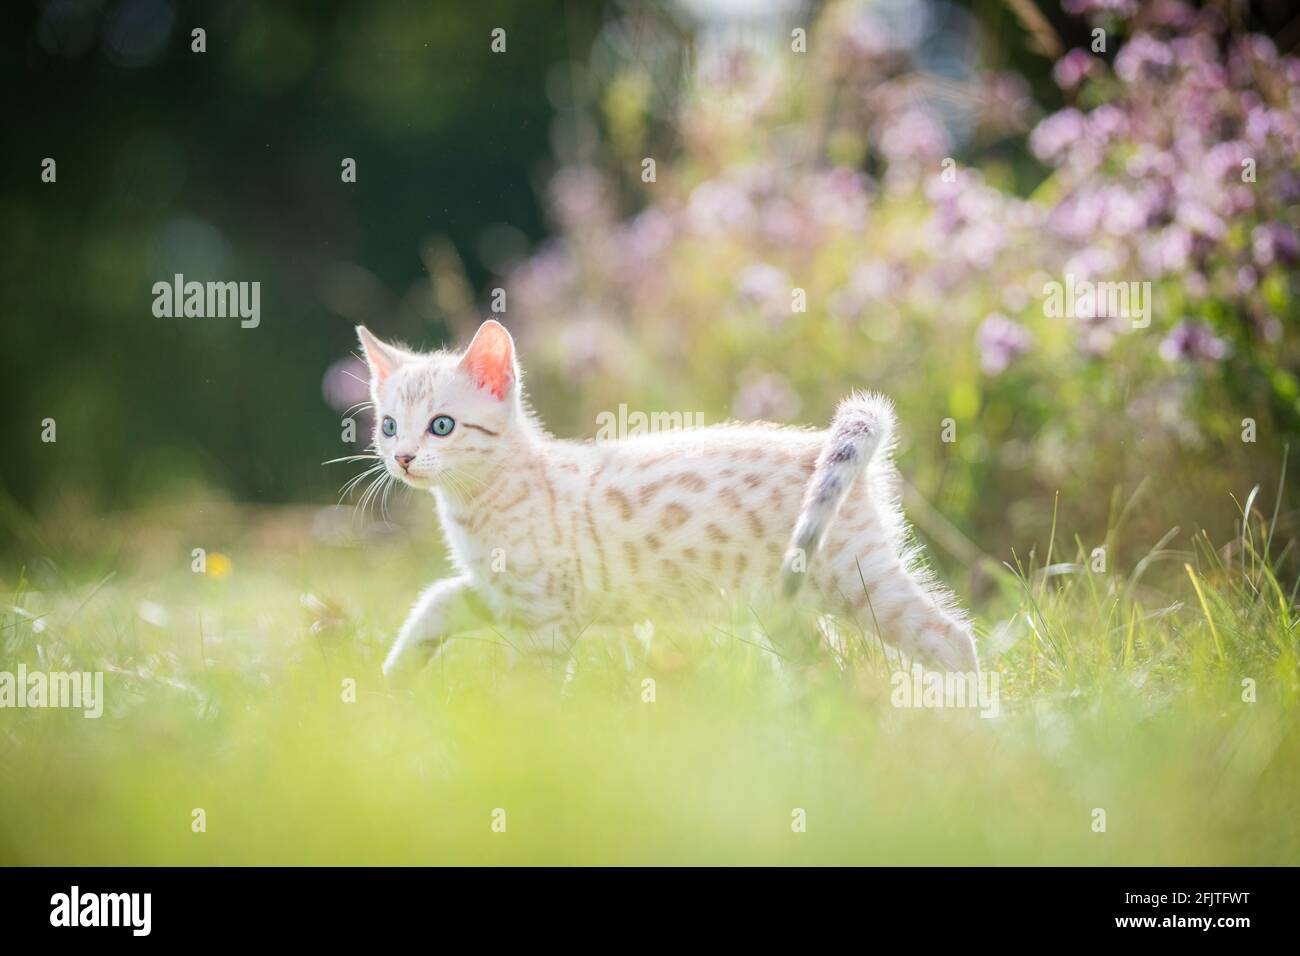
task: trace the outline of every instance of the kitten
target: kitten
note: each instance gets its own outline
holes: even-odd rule
[[[888,456],[895,422],[890,402],[880,395],[856,392],[842,402],[827,432],[749,423],[658,433],[609,443],[583,443],[550,437],[525,405],[512,338],[502,324],[485,321],[464,353],[417,353],[379,341],[363,326],[357,330],[370,369],[375,418],[374,445],[390,476],[433,494],[457,574],[431,585],[414,604],[384,664],[385,675],[425,659],[445,641],[457,606],[477,600],[499,617],[542,632],[576,634],[590,622],[631,619],[669,606],[691,608],[720,591],[740,596],[781,585],[791,597],[803,582],[822,610],[878,633],[882,639],[943,669],[977,671],[972,634],[948,595],[919,568],[898,503],[895,472]]]

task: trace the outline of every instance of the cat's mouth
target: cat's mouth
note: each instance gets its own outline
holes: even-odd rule
[[[425,471],[414,469],[406,470],[395,464],[390,470],[393,475],[406,485],[419,490],[429,490],[436,486],[441,469],[435,468],[429,471]]]
[[[428,488],[434,484],[434,476],[426,473],[414,471],[403,471],[396,468],[395,475],[402,481],[407,484],[417,488]]]

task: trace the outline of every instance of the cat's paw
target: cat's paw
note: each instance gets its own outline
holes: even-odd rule
[[[406,672],[407,668],[403,666],[403,658],[394,648],[385,659],[382,666],[382,673],[385,680],[391,682],[395,682]]]
[[[385,680],[396,683],[407,680],[422,670],[435,658],[443,643],[442,638],[414,643],[396,642],[382,665],[382,670]]]
[[[923,631],[917,643],[917,649],[928,662],[939,670],[956,673],[979,673],[979,663],[973,636],[966,627],[954,623],[943,628]]]

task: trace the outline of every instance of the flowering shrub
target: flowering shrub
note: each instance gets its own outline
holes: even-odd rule
[[[1300,60],[1279,55],[1267,37],[1229,33],[1216,10],[1195,11],[1181,3],[1097,4],[1079,0],[1070,9],[1103,25],[1112,58],[1076,48],[1059,58],[1053,71],[1067,105],[1032,125],[1035,108],[1017,76],[972,74],[940,81],[916,68],[926,49],[855,4],[831,4],[808,32],[808,52],[707,43],[667,116],[653,116],[653,80],[631,65],[607,81],[602,100],[608,142],[558,170],[549,188],[557,235],[509,277],[511,316],[529,357],[533,388],[556,427],[589,432],[598,412],[635,397],[649,407],[698,408],[714,419],[735,415],[823,424],[848,388],[872,386],[895,397],[905,429],[904,472],[942,513],[995,555],[1042,526],[1054,490],[1099,537],[1114,518],[1112,489],[1129,492],[1145,477],[1163,483],[1147,515],[1154,526],[1208,520],[1220,507],[1185,513],[1191,503],[1270,477],[1299,412],[1292,270],[1300,253],[1295,212],[1300,190]],[[1005,155],[1018,149],[1023,162],[1040,162],[1036,188],[1018,191]]]

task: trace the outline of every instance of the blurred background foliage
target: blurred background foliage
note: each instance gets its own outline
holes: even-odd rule
[[[570,57],[584,56],[602,19],[598,6],[480,2],[169,3],[159,0],[14,5],[6,13],[3,53],[6,145],[0,208],[7,315],[0,332],[9,412],[0,423],[4,489],[24,507],[40,510],[72,497],[94,508],[146,504],[194,483],[245,501],[324,500],[341,478],[319,462],[341,454],[339,417],[322,399],[323,372],[354,347],[357,322],[434,346],[453,334],[448,313],[475,313],[485,281],[545,232],[535,195],[546,174],[553,95]],[[154,319],[151,286],[179,271],[189,279],[261,281],[262,326],[246,330],[226,319]],[[507,53],[492,54],[488,34],[497,25],[508,29]],[[40,421],[57,420],[58,444],[41,444]],[[57,184],[40,182],[41,160],[57,159]],[[207,53],[190,52],[192,28],[207,29]],[[340,181],[345,156],[357,161],[356,184]]]
[[[599,412],[629,407],[822,424],[849,388],[879,387],[898,401],[913,517],[947,560],[971,564],[1047,536],[1058,491],[1066,527],[1108,544],[1123,514],[1134,547],[1145,550],[1172,525],[1231,532],[1229,495],[1275,479],[1298,418],[1294,281],[1300,67],[1286,54],[1300,38],[1286,4],[901,2],[425,3],[170,4],[162,0],[46,3],[9,11],[3,51],[8,139],[0,197],[7,309],[0,360],[5,386],[3,490],[11,516],[141,506],[198,495],[256,502],[330,502],[345,476],[318,463],[345,453],[340,416],[365,394],[354,380],[353,324],[427,347],[463,341],[503,287],[534,404],[559,435],[591,436]],[[229,319],[154,319],[150,286],[180,271],[188,278],[262,282],[262,326],[246,331]],[[1153,282],[1152,328],[1132,331],[1113,316],[1046,319],[1041,288],[1065,276]],[[1257,161],[1258,181],[1243,190],[1235,180],[1243,157]],[[44,156],[58,159],[58,184],[39,181]],[[206,28],[208,53],[190,53],[192,27]],[[357,159],[358,183],[340,182],[342,158]],[[58,444],[40,442],[43,418],[57,419]],[[493,28],[507,29],[507,52],[490,51]],[[1257,421],[1257,442],[1241,441],[1242,418]],[[807,30],[806,54],[790,49],[795,27]],[[807,293],[806,312],[791,310],[794,287]]]

